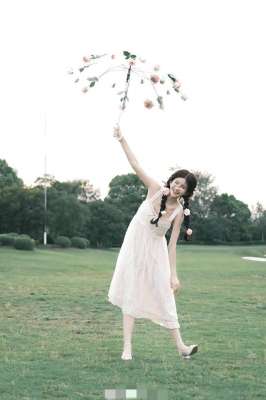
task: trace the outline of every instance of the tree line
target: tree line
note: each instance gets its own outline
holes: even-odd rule
[[[29,235],[41,244],[43,239],[44,221],[47,220],[48,232],[48,243],[53,244],[58,236],[73,237],[77,236],[87,238],[92,247],[120,247],[127,228],[142,201],[146,198],[147,190],[136,174],[132,173],[116,176],[109,182],[109,192],[103,201],[100,197],[100,192],[87,180],[78,180],[61,182],[49,175],[37,178],[34,185],[28,186],[18,177],[16,171],[4,160],[0,160],[0,234],[12,232]],[[198,180],[198,185],[190,204],[193,235],[192,243],[215,244],[265,243],[266,233],[266,211],[259,201],[251,212],[247,204],[227,193],[218,194],[213,178],[210,174],[197,171],[193,171]],[[44,188],[47,195],[47,213],[44,207]],[[171,229],[166,234],[167,242],[170,237]],[[183,229],[180,235],[180,243],[183,237]]]

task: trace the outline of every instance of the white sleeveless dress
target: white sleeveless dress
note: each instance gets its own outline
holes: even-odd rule
[[[152,197],[143,201],[128,226],[116,263],[108,293],[108,301],[121,308],[123,313],[128,314],[136,318],[144,318],[149,319],[155,323],[170,329],[180,328],[177,313],[175,299],[173,290],[170,285],[170,266],[167,243],[165,235],[168,230],[171,226],[172,221],[178,213],[183,213],[183,208],[180,202],[170,217],[162,215],[158,222],[158,226],[149,222],[152,218],[157,216],[153,206],[153,201],[162,195],[163,186]]]

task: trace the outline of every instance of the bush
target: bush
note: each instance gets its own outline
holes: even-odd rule
[[[67,248],[71,246],[71,242],[69,238],[65,236],[58,236],[55,240],[55,244],[60,247],[65,248]]]
[[[25,238],[30,239],[32,238],[28,235],[26,234],[22,234],[18,236],[21,238]]]
[[[88,248],[87,243],[87,239],[80,237],[73,237],[71,240],[72,247],[76,248],[85,249],[87,246]]]
[[[86,243],[86,247],[89,247],[90,245],[90,241],[88,239],[84,238],[84,240]]]
[[[15,238],[14,246],[16,249],[23,250],[33,250],[35,246],[35,241],[32,239],[27,237],[23,237],[23,234],[21,238],[21,236]]]
[[[13,246],[15,242],[15,240],[18,235],[17,236],[8,234],[0,234],[0,241],[1,245],[6,246]]]

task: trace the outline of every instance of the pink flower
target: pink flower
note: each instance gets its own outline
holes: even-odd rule
[[[144,106],[149,109],[151,109],[154,105],[152,101],[148,99],[147,98],[144,102]]]
[[[111,59],[115,59],[115,55],[113,54],[112,53]]]
[[[83,60],[86,64],[87,63],[91,60],[87,57],[85,56],[84,55]]]
[[[134,60],[130,60],[129,63],[131,66],[134,65],[135,65],[136,61]]]
[[[187,235],[190,236],[191,236],[193,231],[191,230],[193,229],[188,228],[186,232]]]
[[[187,207],[184,211],[184,215],[189,216],[190,215],[190,211]]]
[[[177,90],[180,88],[181,84],[177,79],[173,86],[174,89]]]
[[[170,192],[170,189],[168,187],[164,187],[162,190],[162,193],[167,196]]]
[[[157,75],[152,75],[151,74],[150,79],[153,83],[158,83],[160,79],[161,78]]]

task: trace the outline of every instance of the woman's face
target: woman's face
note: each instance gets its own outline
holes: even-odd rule
[[[170,195],[173,197],[180,197],[184,195],[187,189],[187,184],[185,178],[180,177],[176,177],[170,184]]]

